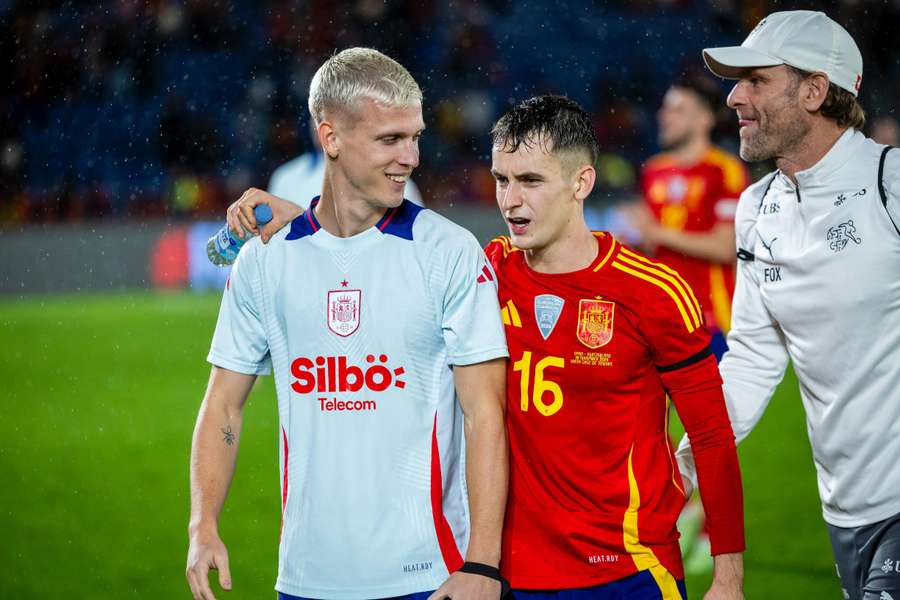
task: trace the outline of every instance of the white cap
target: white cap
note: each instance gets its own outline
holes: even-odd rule
[[[740,46],[703,49],[703,54],[707,67],[715,74],[723,78],[736,79],[747,69],[785,64],[805,71],[826,73],[829,81],[857,96],[861,84],[863,67],[862,56],[854,40],[845,29],[822,12],[799,10],[772,13],[762,20]]]

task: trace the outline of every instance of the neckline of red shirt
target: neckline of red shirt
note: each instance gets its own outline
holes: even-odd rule
[[[597,254],[593,261],[586,267],[578,270],[559,273],[546,273],[538,271],[529,266],[525,257],[524,251],[522,251],[522,262],[524,267],[533,275],[540,278],[563,278],[581,275],[593,272],[598,272],[608,264],[610,259],[616,248],[619,244],[609,232],[601,231],[591,231],[597,241]]]

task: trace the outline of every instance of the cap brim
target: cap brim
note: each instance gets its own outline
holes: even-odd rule
[[[709,48],[703,50],[703,57],[707,66],[714,74],[727,79],[738,79],[748,69],[781,65],[784,61],[769,55],[741,46]]]

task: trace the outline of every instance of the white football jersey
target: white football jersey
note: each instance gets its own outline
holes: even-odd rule
[[[276,590],[294,596],[343,599],[383,598],[436,589],[462,562],[469,536],[462,413],[456,398],[451,365],[471,365],[508,355],[491,267],[472,234],[435,213],[405,201],[368,230],[348,238],[335,237],[320,227],[310,209],[264,245],[254,238],[242,249],[225,290],[208,361],[217,366],[247,374],[274,372],[279,409],[283,520]]]

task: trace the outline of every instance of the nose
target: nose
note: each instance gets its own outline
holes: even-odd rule
[[[726,105],[730,108],[735,109],[746,104],[746,85],[749,85],[744,81],[742,80],[737,82],[727,97]]]
[[[405,143],[401,144],[402,148],[401,152],[397,159],[399,164],[406,168],[415,169],[419,163],[419,149],[417,140],[409,140]]]
[[[497,185],[497,195],[498,203],[502,211],[507,211],[522,205],[522,188],[514,182],[510,182],[505,186]]]

